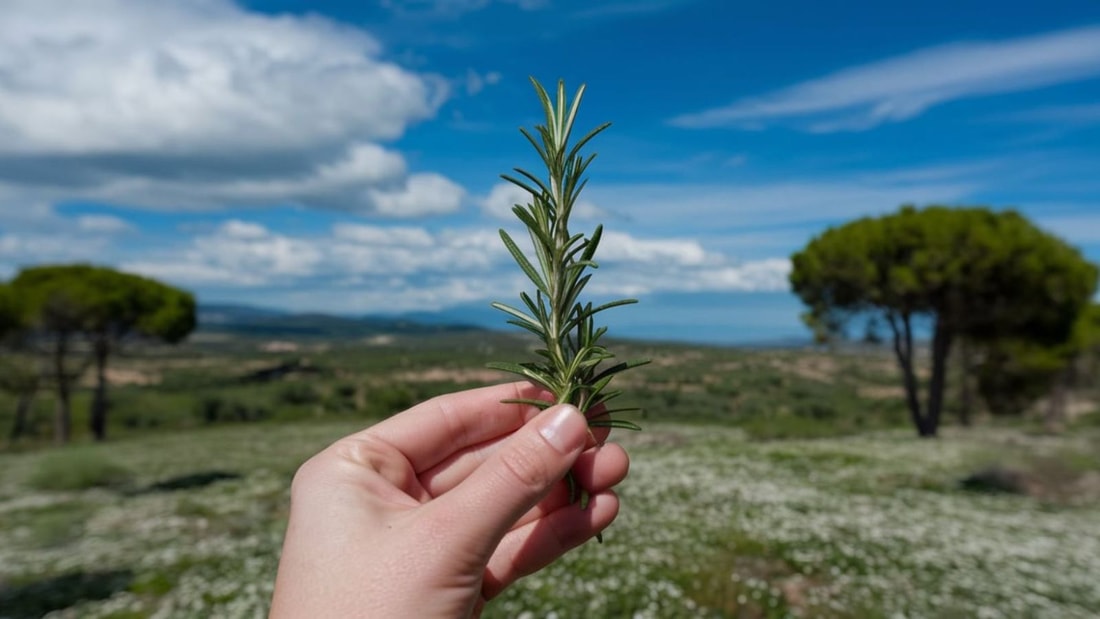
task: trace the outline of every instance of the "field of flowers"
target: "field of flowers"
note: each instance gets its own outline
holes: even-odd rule
[[[632,454],[632,473],[621,489],[624,509],[601,546],[592,542],[540,574],[523,581],[488,607],[488,617],[1083,617],[1096,617],[1100,604],[1100,428],[1084,429],[1059,437],[1029,435],[1017,428],[983,428],[951,432],[937,441],[914,440],[909,431],[889,430],[842,438],[760,441],[728,426],[648,422],[645,432],[618,436]],[[237,425],[124,438],[108,445],[0,454],[0,617],[264,617],[270,596],[286,514],[289,482],[297,464],[335,438],[358,427],[354,421],[325,421],[317,423]],[[959,488],[959,479],[992,463],[1022,467],[1045,482],[1032,496],[970,492]]]

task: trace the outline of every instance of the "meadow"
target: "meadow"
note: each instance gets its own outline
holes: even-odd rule
[[[624,509],[601,544],[589,543],[545,571],[524,580],[488,607],[487,617],[1094,617],[1100,608],[1100,428],[1094,393],[1078,394],[1077,415],[1066,432],[1048,436],[1036,421],[982,419],[970,429],[948,424],[939,440],[919,440],[908,426],[891,357],[883,350],[745,350],[626,342],[615,346],[625,357],[648,356],[656,362],[623,377],[622,387],[648,412],[636,419],[646,430],[613,435],[632,455],[631,475],[620,489]],[[487,360],[525,358],[527,341],[502,334],[442,333],[429,336],[377,336],[351,342],[203,336],[185,347],[134,351],[114,364],[110,442],[49,448],[50,397],[37,401],[30,437],[0,452],[0,617],[263,617],[270,597],[287,510],[289,482],[299,463],[335,439],[434,394],[508,379],[483,367]],[[0,424],[8,425],[13,402],[0,398]],[[76,401],[76,426],[83,429],[84,393]]]

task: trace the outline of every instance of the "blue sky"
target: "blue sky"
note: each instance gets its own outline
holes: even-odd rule
[[[504,318],[481,312],[491,300],[511,301],[526,284],[499,242],[497,228],[517,229],[507,209],[520,197],[498,178],[515,166],[538,167],[518,128],[539,122],[539,109],[527,78],[589,85],[579,124],[615,123],[599,139],[577,230],[604,223],[607,230],[591,292],[598,297],[636,295],[643,303],[606,314],[612,335],[721,342],[768,340],[803,335],[797,301],[785,290],[789,256],[826,227],[909,203],[1015,207],[1100,262],[1100,4],[1093,2],[736,2],[709,0],[578,2],[567,0],[384,0],[380,2],[175,0],[5,0],[0,27],[0,278],[37,262],[90,261],[151,275],[195,291],[201,300],[352,314],[450,310],[502,323]]]

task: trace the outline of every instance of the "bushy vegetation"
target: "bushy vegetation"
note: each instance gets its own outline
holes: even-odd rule
[[[1087,617],[1100,601],[1095,579],[1100,534],[1092,524],[1100,515],[1100,419],[1095,382],[1081,381],[1068,433],[1043,435],[1038,418],[979,418],[974,428],[947,423],[938,442],[913,441],[893,356],[882,347],[787,350],[747,350],[615,342],[623,356],[655,358],[656,362],[623,376],[624,399],[643,407],[644,432],[615,435],[632,454],[632,475],[621,489],[624,511],[601,545],[586,546],[546,571],[525,580],[488,608],[487,617],[805,617],[976,616]],[[263,614],[270,597],[287,510],[289,482],[299,463],[335,439],[436,394],[511,379],[483,367],[487,360],[526,354],[532,341],[504,333],[460,333],[371,343],[299,341],[294,352],[268,353],[264,339],[224,338],[171,348],[137,347],[113,363],[111,442],[50,449],[52,402],[48,395],[35,400],[26,436],[0,457],[0,608],[12,616],[36,617],[59,609],[61,617],[240,616]],[[998,470],[1014,483],[1011,493],[975,492],[964,480]],[[94,382],[76,382],[74,428],[79,429]],[[0,395],[0,424],[11,424],[16,398]],[[82,429],[74,438],[80,444],[92,438]]]
[[[129,481],[131,475],[128,470],[112,461],[106,454],[99,450],[78,447],[53,451],[45,454],[38,461],[28,480],[28,485],[36,490],[57,491],[83,490],[100,487],[122,487]]]
[[[382,418],[441,393],[512,379],[505,373],[484,369],[484,363],[495,358],[524,355],[532,343],[523,337],[496,333],[461,333],[429,338],[414,336],[375,346],[329,343],[304,344],[295,354],[263,352],[264,340],[245,339],[183,345],[175,348],[137,348],[115,361],[109,431],[116,436],[226,424],[346,419],[369,420]],[[658,359],[656,365],[638,368],[622,378],[623,406],[640,406],[644,411],[629,418],[644,425],[651,421],[728,424],[759,439],[840,436],[905,426],[908,421],[900,380],[890,352],[884,347],[854,346],[832,350],[747,350],[615,342],[623,357]],[[20,446],[43,445],[52,438],[54,402],[47,392],[33,399]],[[87,438],[85,419],[94,384],[84,380],[73,394],[74,435],[79,441]],[[20,398],[0,391],[0,428],[11,428]],[[1081,379],[1080,398],[1091,399],[1097,386]],[[953,388],[946,397],[949,411],[957,405],[960,395]],[[1028,417],[1008,419],[1000,423],[1035,423]]]
[[[1100,544],[1099,435],[1094,428],[1060,436],[1034,436],[1022,428],[986,428],[982,432],[950,430],[936,443],[916,442],[906,427],[843,438],[756,441],[723,423],[648,421],[645,432],[617,435],[632,454],[632,474],[621,488],[623,510],[602,545],[588,544],[542,573],[524,580],[489,607],[486,617],[773,617],[1090,617],[1100,603]],[[170,433],[154,433],[87,448],[133,473],[126,488],[59,492],[36,490],[30,480],[51,452],[0,454],[0,608],[27,609],[21,616],[39,616],[55,609],[74,617],[233,617],[263,615],[268,603],[287,514],[289,481],[298,464],[334,439],[363,426],[351,419],[298,424],[237,424]],[[1016,469],[1028,482],[1026,494],[988,494],[964,489],[962,479],[995,465]]]

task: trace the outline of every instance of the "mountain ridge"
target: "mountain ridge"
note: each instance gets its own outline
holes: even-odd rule
[[[198,331],[210,333],[224,333],[268,337],[286,336],[299,337],[363,337],[387,334],[415,335],[480,331],[487,331],[484,327],[449,319],[442,315],[436,320],[421,320],[403,315],[373,315],[349,316],[312,311],[300,312],[242,304],[224,303],[199,304],[197,311]]]

